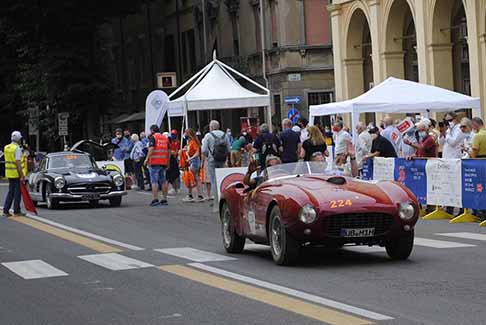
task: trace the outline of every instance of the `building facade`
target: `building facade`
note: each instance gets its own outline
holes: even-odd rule
[[[144,110],[145,98],[150,91],[157,88],[156,75],[161,72],[177,72],[177,85],[180,85],[211,60],[215,51],[217,58],[271,89],[273,122],[276,126],[280,120],[286,116],[290,107],[285,100],[289,96],[300,97],[300,103],[295,105],[303,117],[308,115],[308,105],[325,103],[334,100],[334,78],[329,15],[327,11],[328,0],[262,0],[264,10],[260,10],[260,0],[186,0],[168,1],[158,0],[147,3],[138,14],[117,19],[103,31],[113,52],[111,65],[114,79],[121,100],[120,109],[111,116],[106,117],[107,122],[122,115],[127,115]],[[224,126],[238,129],[241,117],[258,117],[262,123],[266,119],[262,108],[191,113],[190,125],[203,131],[212,117],[221,120]],[[266,78],[264,78],[262,66],[262,48],[265,49]],[[175,89],[167,89],[168,94]]]
[[[486,1],[482,0],[335,0],[328,7],[331,18],[336,89],[336,100],[345,100],[359,95],[390,76],[431,84],[481,98],[483,117],[486,112]],[[374,118],[373,113],[365,118],[370,121]]]

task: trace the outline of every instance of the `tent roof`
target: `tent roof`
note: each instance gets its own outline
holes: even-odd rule
[[[394,113],[408,113],[432,111],[442,111],[469,108],[476,109],[480,109],[480,99],[468,96],[438,87],[406,80],[390,77],[380,84],[371,89],[367,92],[353,99],[341,102],[310,106],[310,116],[317,116],[356,112],[357,113],[373,112]]]
[[[169,103],[169,109],[183,108],[187,100],[187,111],[253,107],[270,106],[270,100],[269,91],[265,88],[216,59],[208,65],[191,79],[190,81],[197,79],[185,94]],[[266,94],[258,94],[243,87],[231,74],[232,72],[255,85],[264,91]],[[187,82],[174,92],[170,97],[187,87]]]

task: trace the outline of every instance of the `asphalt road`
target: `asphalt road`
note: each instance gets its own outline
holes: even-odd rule
[[[210,210],[208,203],[181,203],[182,195],[169,199],[168,207],[149,207],[150,194],[132,191],[119,208],[111,208],[104,204],[95,210],[83,204],[70,205],[58,210],[39,209],[40,219],[24,218],[0,219],[0,324],[308,324],[486,324],[486,287],[485,283],[486,229],[474,224],[449,224],[444,221],[420,221],[416,229],[417,242],[410,260],[403,262],[394,262],[388,259],[383,249],[372,249],[328,251],[320,249],[309,249],[305,251],[298,265],[293,267],[279,267],[273,264],[267,247],[249,244],[244,254],[228,256],[222,247],[218,219]],[[6,187],[0,184],[0,196],[4,197]]]

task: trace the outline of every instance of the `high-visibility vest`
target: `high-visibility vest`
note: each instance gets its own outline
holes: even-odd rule
[[[19,147],[17,144],[13,143],[9,144],[4,147],[5,165],[5,174],[6,178],[19,178],[19,174],[16,165],[15,152]]]
[[[155,133],[153,136],[155,141],[155,143],[150,159],[150,165],[157,165],[168,166],[169,162],[169,141],[168,137],[163,135],[159,133]]]
[[[24,176],[26,176],[28,173],[28,163],[27,156],[24,151],[22,154],[21,165],[22,171]]]

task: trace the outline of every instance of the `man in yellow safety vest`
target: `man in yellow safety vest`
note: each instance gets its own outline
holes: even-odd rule
[[[20,186],[25,176],[23,172],[21,163],[22,157],[22,151],[20,144],[22,137],[21,133],[17,131],[14,131],[11,136],[12,143],[4,147],[5,165],[5,175],[9,182],[9,190],[4,204],[3,213],[4,218],[10,216],[9,210],[13,202],[14,208],[14,215],[22,215],[20,208],[21,194]]]

